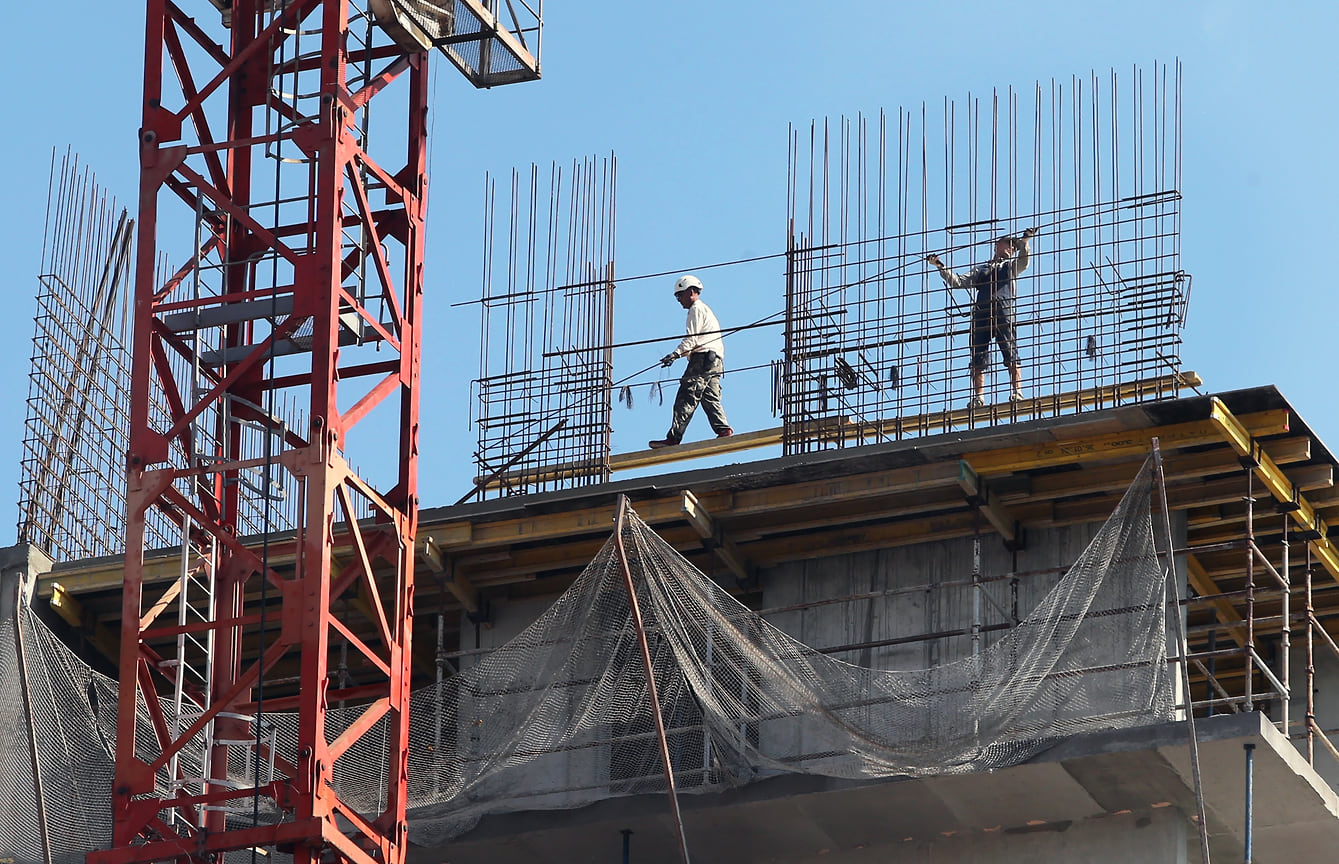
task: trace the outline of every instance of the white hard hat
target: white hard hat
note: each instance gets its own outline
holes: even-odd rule
[[[694,289],[701,293],[703,289],[702,282],[696,277],[692,275],[685,275],[678,279],[673,289],[675,295],[681,292]]]

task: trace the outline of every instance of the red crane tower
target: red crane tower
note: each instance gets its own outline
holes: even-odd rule
[[[417,513],[418,400],[425,214],[429,48],[438,48],[479,88],[537,78],[541,12],[518,0],[483,0],[352,0],[212,0],[198,20],[172,0],[147,0],[147,15],[134,333],[127,528],[111,849],[89,855],[90,864],[183,860],[216,861],[231,850],[290,851],[296,861],[400,862],[404,858],[414,547]],[[358,659],[358,685],[331,673],[335,644]],[[343,762],[353,750],[378,754],[379,775],[361,763],[352,787]],[[296,741],[279,741],[267,713],[296,712]],[[349,466],[354,455],[385,464],[380,480],[365,478]],[[328,729],[326,712],[339,701],[353,706],[353,718]],[[379,123],[398,133],[373,143],[370,113],[376,104]],[[392,434],[395,449],[367,445]],[[167,248],[185,251],[185,262],[169,260]]]

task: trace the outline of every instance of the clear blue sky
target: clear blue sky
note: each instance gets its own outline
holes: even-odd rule
[[[468,487],[475,436],[466,423],[469,380],[477,374],[477,311],[449,304],[478,297],[483,173],[616,151],[620,165],[619,273],[630,275],[777,252],[784,248],[786,127],[818,117],[890,109],[1000,88],[1181,58],[1184,65],[1183,266],[1196,276],[1183,359],[1214,391],[1276,383],[1323,439],[1339,443],[1339,408],[1333,396],[1332,345],[1339,308],[1325,258],[1338,232],[1339,77],[1333,67],[1339,3],[1190,2],[956,4],[741,2],[642,3],[550,0],[546,5],[544,81],[477,93],[444,62],[439,63],[434,104],[421,489],[425,507],[452,502]],[[14,515],[48,167],[52,147],[72,146],[123,202],[135,200],[143,15],[138,4],[53,0],[9,6],[1,53],[9,118],[0,148],[7,174],[0,241],[11,334],[0,350],[0,498]],[[781,306],[780,264],[722,275],[709,285],[711,303],[726,325],[758,319]],[[618,316],[662,316],[676,328],[682,316],[662,279],[628,283],[617,295]],[[616,450],[638,449],[664,432],[669,410],[642,404],[633,412],[615,407]],[[726,405],[738,430],[771,425],[764,382],[726,379]],[[180,0],[188,12],[213,15],[207,0]],[[731,365],[771,360],[763,345]],[[0,529],[0,544],[13,540],[12,517]],[[663,354],[650,346],[643,366]]]

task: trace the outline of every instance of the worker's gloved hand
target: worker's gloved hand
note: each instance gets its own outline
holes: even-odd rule
[[[660,363],[662,367],[667,367],[671,366],[676,358],[674,354],[668,354],[661,359]]]
[[[1029,239],[1033,237],[1038,233],[1038,229],[1035,226],[1025,229],[1022,235],[1024,239]]]
[[[938,267],[943,265],[937,254],[931,254],[926,256],[924,260],[933,266]]]

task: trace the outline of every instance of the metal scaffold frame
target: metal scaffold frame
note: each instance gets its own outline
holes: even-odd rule
[[[374,28],[373,16],[341,0],[227,3],[224,29],[203,25],[171,0],[148,0],[127,490],[128,499],[112,844],[89,859],[104,864],[173,859],[207,861],[239,848],[290,850],[295,861],[400,862],[404,853],[411,608],[417,505],[419,332],[426,184],[427,53],[401,49]],[[364,740],[384,751],[381,811],[361,814],[343,802],[331,779],[341,756]],[[359,476],[345,459],[351,431],[371,416],[397,425],[394,466],[378,486]],[[145,589],[145,556],[155,513],[180,527],[181,577],[160,594]],[[297,530],[282,542],[269,540],[251,548],[238,541],[244,512],[277,510],[284,488],[297,489]],[[406,122],[398,147],[371,148],[368,119],[371,103],[390,106],[396,93]],[[297,760],[276,759],[264,714],[281,708],[299,712]],[[370,672],[356,688],[340,689],[330,676],[331,649],[351,645]],[[265,682],[281,663],[297,671],[304,686],[288,700],[265,699]],[[327,706],[344,698],[364,706],[359,719],[332,739],[324,723]],[[190,245],[189,259],[166,282],[155,278],[160,243]],[[293,394],[307,401],[309,424],[297,430],[280,414],[280,401]],[[180,237],[181,211],[165,209],[174,198],[193,216],[194,236]],[[175,636],[176,656],[160,656],[148,645]],[[340,544],[353,551],[339,567],[331,554]],[[274,569],[280,554],[294,561],[291,572]]]
[[[1239,530],[1224,529],[1222,536],[1197,537],[1176,553],[1183,563],[1192,595],[1183,602],[1190,620],[1188,650],[1173,662],[1186,664],[1196,686],[1186,700],[1197,714],[1266,710],[1278,730],[1294,741],[1304,741],[1307,761],[1314,765],[1318,741],[1339,763],[1339,747],[1316,720],[1314,696],[1317,682],[1315,656],[1318,643],[1339,659],[1339,646],[1315,611],[1316,571],[1327,573],[1332,581],[1339,581],[1339,554],[1329,536],[1329,527],[1305,496],[1303,486],[1289,478],[1241,421],[1216,400],[1211,419],[1243,464],[1240,504],[1218,518],[1242,524]],[[1300,624],[1304,633],[1304,676],[1294,675],[1293,633]],[[1294,546],[1303,543],[1305,559],[1299,586]],[[1207,556],[1216,556],[1219,564],[1207,566]],[[1301,594],[1303,609],[1296,609],[1296,595]],[[1297,699],[1304,686],[1305,699]]]

